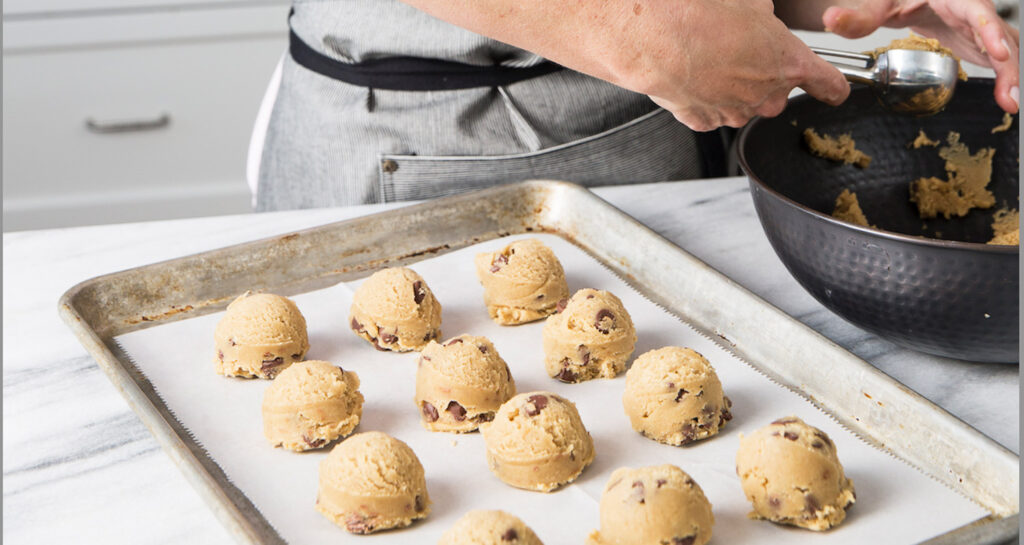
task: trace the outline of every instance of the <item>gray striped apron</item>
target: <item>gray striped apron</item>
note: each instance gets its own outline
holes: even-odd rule
[[[258,178],[257,209],[262,211],[426,199],[533,178],[565,180],[591,186],[687,179],[723,175],[722,135],[693,133],[646,97],[574,71],[554,66],[532,53],[489,39],[437,19],[396,0],[323,0],[295,2],[291,18],[292,48],[283,61],[281,82],[269,121]],[[420,59],[427,75],[401,77]],[[439,74],[432,70],[433,63],[443,64]]]

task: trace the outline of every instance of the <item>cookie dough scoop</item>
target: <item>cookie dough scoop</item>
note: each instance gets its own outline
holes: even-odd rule
[[[335,446],[320,465],[318,494],[316,504],[317,511],[350,533],[361,534],[407,526],[429,514],[431,502],[427,491],[423,467],[415,454],[407,444],[382,432],[373,431],[356,434]]]
[[[576,479],[594,459],[593,439],[585,428],[576,408],[571,401],[549,392],[530,392],[517,395],[502,405],[492,422],[482,425],[481,430],[486,446],[488,464],[493,473],[506,483],[514,487],[537,491],[549,492]]]
[[[295,363],[280,373],[265,391],[262,406],[264,436],[273,446],[299,452],[322,447],[335,440],[350,435],[360,421],[364,397],[358,390],[360,382],[357,374],[325,361],[313,360]]]
[[[800,419],[792,416],[777,420],[747,437],[741,437],[736,459],[736,469],[745,494],[754,507],[748,517],[820,531],[834,527],[845,519],[846,511],[856,500],[852,481],[846,477],[837,456],[836,446],[824,432],[805,423]]]
[[[491,342],[484,337],[461,335],[442,344],[432,341],[422,350],[417,370],[415,401],[421,416],[421,424],[430,431],[469,432],[476,430],[481,422],[490,422],[501,405],[515,394],[515,385],[508,366]]]
[[[730,399],[725,396],[719,378],[708,360],[692,349],[679,347],[666,347],[647,352],[636,358],[627,374],[622,404],[634,430],[656,441],[677,446],[713,436],[732,418]]]
[[[469,512],[461,518],[447,531],[443,535],[437,545],[544,545],[531,528],[517,517],[503,511],[494,510],[490,511],[478,510]]]
[[[302,360],[309,348],[306,321],[293,301],[283,296],[247,292],[229,304],[224,315],[217,325],[214,333],[216,350],[214,360],[216,373],[227,376],[271,379],[294,362]]]
[[[412,270],[407,268],[388,268],[376,272],[365,280],[354,293],[350,314],[350,327],[357,335],[366,340],[379,350],[401,352],[421,350],[430,340],[440,338],[441,306],[421,276]]]
[[[566,383],[580,382],[598,377],[613,378],[624,371],[634,348],[637,338],[635,328],[629,314],[615,295],[604,290],[580,289],[568,301],[559,304],[559,312],[548,318],[544,325],[542,335],[546,370],[550,376]]]
[[[500,325],[515,325],[534,321],[555,313],[558,302],[570,296],[563,268],[552,250],[537,239],[526,239],[513,242],[498,252],[476,254],[475,264],[478,277],[484,289],[484,299],[490,318]]]
[[[711,539],[714,522],[712,507],[699,485],[685,472],[676,466],[669,464],[636,469],[620,468],[613,472],[602,495],[600,503],[600,531],[591,532],[587,545],[633,545],[670,544],[705,545]]]

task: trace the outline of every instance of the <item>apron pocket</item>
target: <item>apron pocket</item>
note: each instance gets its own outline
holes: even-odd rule
[[[382,154],[379,158],[379,174],[380,194],[385,202],[428,199],[530,179],[550,179],[574,182],[588,187],[699,178],[707,176],[706,160],[698,146],[698,135],[679,122],[666,110],[656,109],[650,113],[607,131],[585,138],[534,152],[509,155],[485,156],[431,156]]]

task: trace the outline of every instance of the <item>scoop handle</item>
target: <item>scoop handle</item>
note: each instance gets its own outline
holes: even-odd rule
[[[880,66],[885,63],[885,55],[881,55],[877,59],[869,55],[825,48],[811,47],[812,51],[822,57],[844,75],[848,81],[856,83],[863,83],[871,85],[877,85],[881,83],[880,76],[885,73],[884,66]],[[831,60],[826,57],[855,60],[864,63],[864,67]]]

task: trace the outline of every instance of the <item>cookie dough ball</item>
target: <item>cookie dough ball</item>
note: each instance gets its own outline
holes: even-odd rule
[[[711,505],[698,484],[686,473],[673,464],[635,469],[629,468],[618,468],[611,476],[600,501],[600,531],[591,533],[587,542],[591,545],[628,545],[673,544],[705,545],[711,539],[714,520]]]
[[[466,335],[460,335],[442,344],[432,341],[423,349],[417,369],[415,402],[420,411],[422,426],[431,431],[469,432],[477,429],[481,422],[490,422],[501,405],[515,394],[515,385],[508,367],[488,338]]]
[[[562,266],[552,251],[536,238],[513,242],[498,252],[478,254],[475,259],[477,274],[484,289],[484,300],[490,317],[499,325],[515,325],[534,321],[553,314],[559,301],[568,297],[569,293]]]
[[[334,523],[354,534],[366,534],[377,531],[408,526],[416,519],[426,518],[430,511],[430,499],[427,491],[423,467],[415,454],[407,444],[384,433],[374,431],[356,434],[338,444],[320,464],[318,493],[316,509]]]
[[[291,451],[302,451],[319,448],[337,439],[351,434],[360,421],[364,398],[358,389],[360,382],[356,372],[347,371],[326,361],[311,360],[296,363],[281,372],[273,383],[266,389],[262,404],[264,435],[273,446],[280,446]]]
[[[252,377],[271,379],[294,362],[302,360],[309,348],[306,323],[304,318],[293,301],[285,297],[271,294],[256,294],[247,292],[230,303],[215,330],[216,355],[214,360],[216,372],[225,376]]]
[[[355,292],[350,312],[350,326],[355,333],[383,351],[407,352],[423,348],[430,340],[440,337],[441,307],[424,280],[415,272],[407,268],[389,268],[378,271],[365,280]]]
[[[647,352],[636,358],[626,376],[623,404],[626,414],[635,430],[656,441],[677,446],[715,435],[732,417],[730,412],[731,402],[723,393],[722,386],[711,364],[701,355],[692,349],[677,347],[666,347]]]
[[[636,341],[636,332],[630,316],[616,296],[606,291],[591,289],[583,289],[576,292],[564,305],[564,309],[547,319],[543,329],[543,347],[545,355],[545,365],[549,375],[563,382],[574,383],[598,377],[613,378],[623,371],[633,352]]]
[[[439,545],[544,545],[532,530],[516,516],[498,510],[488,511],[478,510],[469,512],[457,521],[440,539]]]
[[[518,488],[548,492],[576,479],[594,459],[594,448],[592,439],[582,422],[575,406],[571,401],[549,392],[530,392],[517,395],[502,405],[492,422],[480,426],[486,444],[488,467],[505,483]]]
[[[846,477],[837,456],[835,445],[824,432],[806,424],[797,417],[787,417],[776,421],[747,437],[741,438],[736,460],[736,467],[744,492],[755,509],[747,516],[819,531],[828,529],[844,521],[846,511],[856,500],[852,481]]]

